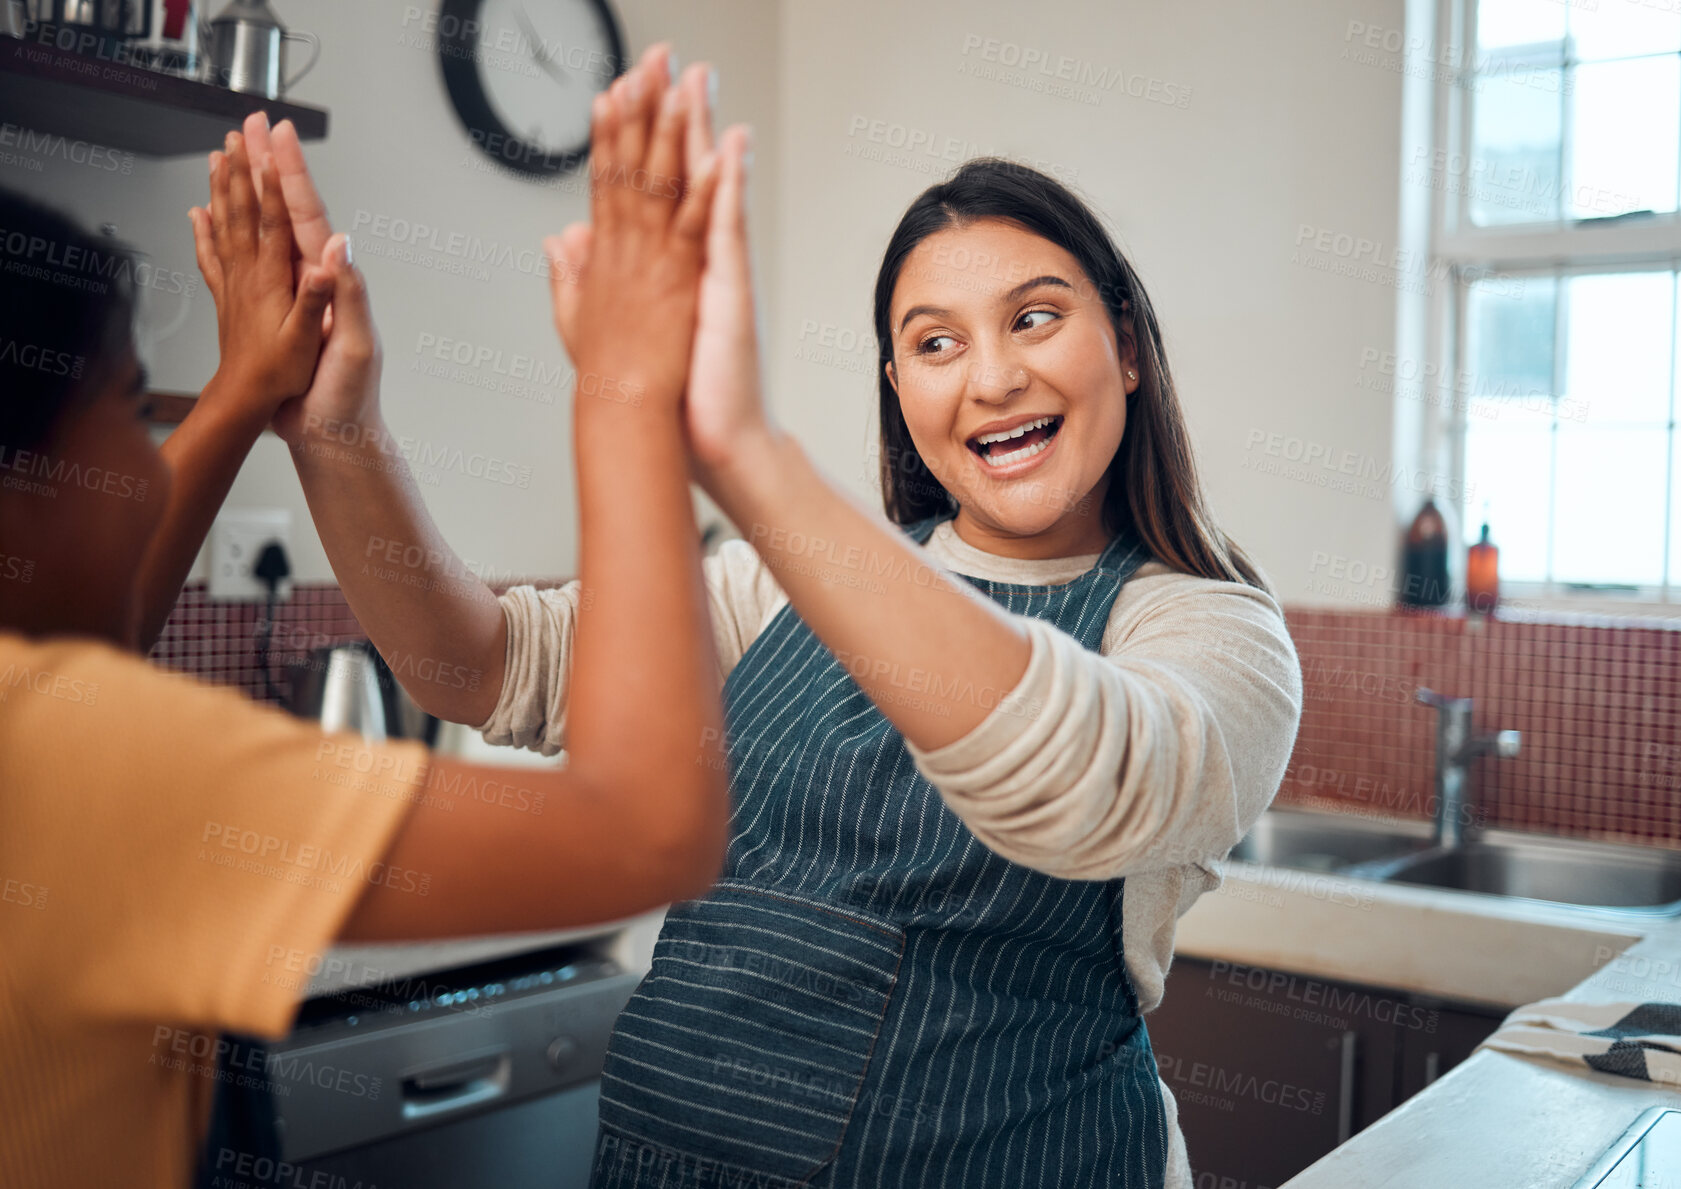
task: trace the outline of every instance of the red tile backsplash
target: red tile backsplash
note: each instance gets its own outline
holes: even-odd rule
[[[1413,697],[1418,686],[1476,699],[1476,730],[1516,729],[1523,734],[1520,756],[1474,760],[1472,782],[1477,824],[1681,847],[1681,630],[1595,621],[1568,623],[1491,619],[1477,623],[1461,615],[1289,608],[1285,614],[1304,669],[1304,713],[1278,802],[1387,817],[1429,818],[1432,808],[1435,711]],[[211,602],[202,582],[185,589],[152,656],[159,663],[270,701],[257,664],[254,633],[265,609],[260,605]],[[364,636],[335,584],[299,585],[277,611],[271,661],[278,681],[286,663],[315,648]]]
[[[255,699],[273,702],[279,699],[265,686],[257,655],[257,629],[266,612],[265,604],[210,601],[205,583],[190,583],[182,592],[160,638],[150,654],[153,661],[169,669],[189,673],[213,684],[234,686]],[[288,599],[277,606],[270,650],[270,670],[275,682],[284,685],[286,663],[300,661],[313,649],[366,637],[335,584],[299,584]]]
[[[1476,824],[1681,848],[1681,630],[1610,623],[1586,617],[1571,623],[1492,619],[1477,622],[1460,615],[1287,608],[1286,617],[1304,669],[1304,711],[1294,754],[1278,802],[1390,817],[1429,818],[1433,807],[1435,710],[1414,700],[1416,687],[1473,699],[1476,731],[1519,730],[1523,737],[1519,756],[1473,760],[1472,787]]]

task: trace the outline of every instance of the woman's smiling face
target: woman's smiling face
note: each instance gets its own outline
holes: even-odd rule
[[[961,538],[994,552],[1023,557],[1060,556],[1099,551],[1108,539],[1100,518],[1107,471],[1125,432],[1126,398],[1137,386],[1132,345],[1119,337],[1095,286],[1067,250],[1013,223],[988,218],[950,227],[925,238],[906,258],[890,302],[893,358],[889,371],[911,439],[933,475],[962,506],[955,524]]]

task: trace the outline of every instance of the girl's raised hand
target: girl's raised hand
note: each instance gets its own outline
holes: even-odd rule
[[[686,89],[672,86],[669,48],[659,44],[595,100],[592,109],[591,224],[575,224],[547,242],[556,324],[578,374],[576,401],[604,399],[616,404],[678,409],[689,370],[708,221],[718,174],[715,156],[684,162],[693,108]]]
[[[311,264],[294,265],[295,245],[290,217],[272,157],[258,164],[265,183],[259,198],[243,135],[230,132],[225,151],[210,154],[210,207],[191,209],[197,260],[217,310],[220,359],[216,383],[206,390],[212,400],[266,419],[285,401],[308,389],[321,349],[323,315],[334,293],[334,277],[329,269]]]

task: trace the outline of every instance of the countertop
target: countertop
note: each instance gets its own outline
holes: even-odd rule
[[[1681,920],[1598,912],[1231,862],[1222,888],[1204,896],[1179,923],[1175,953],[1383,987],[1507,1009],[1555,995],[1588,1002],[1681,1000]],[[1647,1106],[1681,1104],[1681,1091],[1483,1050],[1285,1185],[1288,1189],[1568,1189]],[[309,987],[311,996],[594,938],[628,970],[646,969],[664,911],[588,929],[394,946],[338,947],[329,951]]]
[[[1551,996],[1589,1002],[1681,1000],[1681,920],[1605,913],[1384,884],[1235,862],[1228,864],[1225,887],[1202,898],[1180,922],[1176,953],[1388,987],[1508,1009]],[[1420,1093],[1293,1179],[1280,1189],[1568,1189],[1649,1105],[1681,1106],[1681,1087],[1664,1087],[1482,1049]]]
[[[317,969],[312,970],[306,999],[373,984],[421,978],[427,974],[574,943],[600,941],[602,951],[627,971],[646,970],[664,914],[664,909],[629,920],[561,931],[484,936],[417,943],[334,946],[324,954]]]

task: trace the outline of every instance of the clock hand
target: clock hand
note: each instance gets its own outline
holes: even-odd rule
[[[545,46],[525,6],[522,2],[517,8],[517,18],[522,28],[532,43],[532,58],[537,65],[552,77],[569,86],[572,80],[568,72],[556,65],[553,60],[555,49]]]

